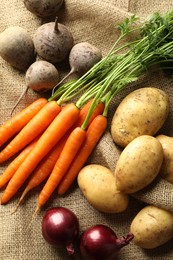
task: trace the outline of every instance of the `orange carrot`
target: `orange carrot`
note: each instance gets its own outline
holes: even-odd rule
[[[47,155],[47,156],[43,158],[43,159],[33,173],[31,177],[18,202],[14,211],[16,211],[19,206],[28,192],[32,189],[39,185],[49,176],[52,171],[59,156],[62,150],[69,135],[68,131],[67,133],[53,148]]]
[[[68,138],[62,151],[54,167],[52,172],[38,197],[38,206],[36,210],[36,211],[45,204],[54,191],[57,186],[60,182],[70,165],[76,154],[80,148],[86,136],[86,131],[81,128],[82,127],[78,127],[73,130]]]
[[[37,166],[40,162],[48,153],[54,146],[59,141],[78,119],[80,110],[72,103],[73,104],[66,105],[52,122],[42,135],[32,150],[13,176],[7,186],[1,198],[1,204],[5,204],[6,203],[11,199],[26,180]]]
[[[49,102],[32,118],[25,127],[21,130],[17,136],[15,136],[13,140],[1,151],[0,156],[0,163],[4,162],[10,158],[22,149],[46,129],[60,111],[61,110],[60,106],[55,102],[57,101],[53,101]]]
[[[38,140],[38,138],[37,138],[34,140],[23,150],[22,151],[8,166],[0,177],[0,188],[2,188],[5,184],[9,183],[8,182],[14,174],[21,164],[25,159],[28,155],[29,153],[33,148]]]
[[[18,113],[10,119],[0,126],[0,146],[1,146],[6,143],[9,139],[19,132],[40,110],[48,101],[44,98],[39,98],[27,107]]]
[[[83,123],[90,108],[94,99],[90,99],[83,107],[81,110],[79,120],[77,122],[76,127],[79,126],[81,126]],[[96,107],[92,113],[92,114],[89,120],[88,125],[89,127],[89,125],[97,115],[102,114],[104,110],[104,103],[100,102]]]
[[[50,174],[53,169],[58,158],[64,146],[66,141],[72,130],[70,129],[65,135],[53,148],[48,154],[47,156],[43,158],[43,159],[34,172],[31,177],[19,200],[18,202],[15,210],[16,210],[26,195],[29,191],[37,186],[45,180]],[[81,108],[79,118],[74,126],[72,127],[73,129],[78,126],[80,127],[83,123],[92,103],[93,99],[91,99]],[[90,121],[96,116],[99,114],[103,114],[102,113],[104,109],[104,105],[103,103],[99,103],[93,113]]]
[[[81,148],[77,154],[70,167],[61,181],[60,185],[58,187],[58,195],[62,195],[68,190],[70,186],[77,176],[78,173],[83,166],[95,147],[105,130],[107,126],[107,118],[101,115],[98,115],[91,123],[86,133],[86,138]]]

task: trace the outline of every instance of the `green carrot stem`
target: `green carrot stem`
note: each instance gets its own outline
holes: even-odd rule
[[[58,98],[68,89],[70,85],[74,83],[76,80],[72,80],[69,82],[65,83],[56,90],[54,94],[50,97],[49,97],[48,101],[56,100]]]

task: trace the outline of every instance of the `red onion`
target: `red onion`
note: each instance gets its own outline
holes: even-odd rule
[[[62,207],[56,207],[48,210],[45,214],[42,221],[42,234],[44,238],[49,244],[59,246],[65,246],[69,255],[69,256],[74,254],[74,246],[73,244],[78,237],[79,233],[79,223],[77,218],[75,214],[70,210],[66,208]]]
[[[124,246],[128,244],[133,238],[133,234],[129,233],[126,237],[121,238],[117,238],[117,237],[114,231],[110,228],[104,225],[96,225],[92,227],[91,227],[85,231],[84,232],[81,236],[80,241],[80,248],[81,256],[86,260],[108,260],[115,259],[119,250]]]

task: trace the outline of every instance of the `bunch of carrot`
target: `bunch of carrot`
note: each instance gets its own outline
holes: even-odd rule
[[[0,128],[1,147],[13,137],[13,138],[0,153],[0,163],[4,163],[15,155],[16,157],[8,166],[0,177],[0,188],[7,186],[1,197],[1,204],[6,204],[12,198],[25,182],[29,179],[26,187],[16,207],[17,208],[27,193],[29,191],[47,179],[46,183],[40,193],[38,200],[38,209],[44,205],[57,187],[61,184],[63,189],[63,194],[67,191],[96,145],[106,128],[107,124],[107,119],[103,114],[105,106],[101,99],[101,94],[99,98],[95,99],[88,97],[85,100],[81,99],[76,103],[68,103],[63,106],[61,105],[67,98],[57,101],[41,98],[32,103],[32,104],[3,124]],[[74,165],[73,171],[68,172],[72,165]],[[22,120],[23,124],[19,124]],[[64,92],[69,93],[69,90]]]

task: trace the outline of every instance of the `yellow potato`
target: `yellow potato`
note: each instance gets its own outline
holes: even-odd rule
[[[108,213],[117,213],[125,211],[128,205],[129,201],[128,195],[124,194],[117,190],[116,185],[115,178],[112,172],[112,171],[105,167],[97,164],[90,164],[81,169],[81,170],[78,175],[78,183],[79,187],[83,194],[91,205],[96,209],[101,212]]]
[[[135,138],[141,135],[155,135],[160,128],[161,128],[165,121],[167,117],[169,110],[169,100],[168,96],[165,92],[161,90],[156,88],[149,87],[145,88],[138,89],[134,91],[125,97],[116,110],[112,120],[111,127],[111,134],[115,143],[122,147],[124,147],[129,143]]]
[[[154,137],[147,135],[143,135],[136,138],[127,145],[121,153],[116,165],[115,170],[116,182],[117,188],[121,191],[125,193],[133,193],[138,191],[142,189],[151,183],[155,178],[158,174],[163,160],[163,149],[159,141]]]
[[[146,206],[139,212],[133,220],[130,227],[130,231],[133,233],[134,237],[134,243],[139,246],[143,248],[150,249],[155,248],[159,246],[164,244],[172,238],[173,238],[173,213],[155,206]]]
[[[159,140],[163,148],[163,152],[164,156],[163,161],[160,172],[161,176],[168,181],[173,184],[173,137],[168,136],[164,135],[158,135],[156,138]]]

